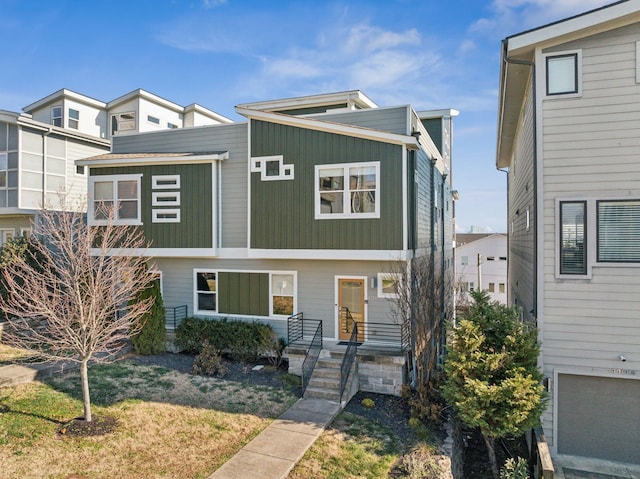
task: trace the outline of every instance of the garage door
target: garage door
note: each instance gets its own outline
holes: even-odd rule
[[[558,378],[558,453],[640,464],[640,380],[597,377],[561,374]]]

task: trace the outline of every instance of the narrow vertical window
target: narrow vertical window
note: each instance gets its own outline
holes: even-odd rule
[[[53,126],[62,127],[63,125],[62,111],[63,111],[61,106],[56,106],[51,108],[51,123]]]
[[[78,129],[79,127],[79,110],[69,108],[68,113],[68,127],[74,129]]]
[[[586,250],[586,240],[585,236],[586,226],[586,201],[579,201],[575,202],[560,202],[560,270],[560,274],[564,274],[583,275],[587,274]]]
[[[272,284],[272,314],[275,315],[290,316],[294,314],[294,276],[289,274],[272,274],[271,278]]]
[[[217,309],[217,300],[216,296],[217,292],[217,272],[201,271],[196,271],[196,311],[211,311],[215,312]]]

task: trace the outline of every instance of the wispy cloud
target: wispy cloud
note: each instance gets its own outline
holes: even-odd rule
[[[491,15],[478,20],[471,25],[470,31],[488,33],[502,32],[502,36],[514,33],[533,27],[542,25],[612,3],[612,0],[493,0],[490,7]]]
[[[223,5],[227,4],[227,0],[203,0],[203,6],[208,9],[217,7]]]

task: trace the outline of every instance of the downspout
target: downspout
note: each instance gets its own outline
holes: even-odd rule
[[[511,305],[510,298],[510,290],[508,278],[509,278],[509,267],[511,260],[511,255],[507,253],[507,280],[505,284],[506,289],[505,291],[507,298],[507,305]],[[509,170],[497,168],[497,170],[506,174],[507,194],[508,203],[507,206],[507,215],[509,218],[509,205],[510,186],[509,175]],[[507,231],[507,252],[509,252],[510,243],[511,239],[509,222],[508,220],[506,225]],[[535,294],[535,288],[534,290],[534,296]]]
[[[507,54],[507,43],[505,39],[503,42],[503,57],[506,64],[522,65],[531,67],[532,88],[533,136],[533,213],[534,221],[533,236],[534,234],[533,249],[534,265],[533,272],[533,282],[534,286],[533,293],[533,303],[532,308],[529,312],[534,319],[537,325],[538,287],[538,247],[537,243],[538,237],[538,184],[537,180],[538,164],[537,133],[537,100],[536,77],[536,67],[535,62],[510,58]]]
[[[445,278],[446,270],[445,246],[446,236],[445,219],[446,215],[445,211],[445,186],[447,183],[447,172],[442,175],[441,203],[441,212],[440,216],[441,224],[441,271],[440,275],[441,285],[441,326],[441,331],[445,331],[447,318],[446,310],[445,306],[446,302],[446,285],[447,283]],[[438,356],[442,359],[442,352],[445,344],[444,342],[445,336],[443,333],[439,339],[438,347],[440,348]]]

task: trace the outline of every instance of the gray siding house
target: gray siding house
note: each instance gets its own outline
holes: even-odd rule
[[[521,307],[524,320],[537,322],[542,346],[540,358],[550,399],[542,419],[546,437],[553,454],[592,458],[640,464],[640,161],[640,0],[627,0],[506,38],[503,42],[496,167],[508,170],[509,251],[508,256],[508,303]]]
[[[450,290],[453,266],[453,221],[449,145],[445,160],[417,113],[409,106],[380,108],[359,91],[336,93],[239,105],[235,110],[248,119],[244,122],[138,134],[113,138],[113,152],[76,162],[89,169],[89,223],[99,225],[101,220],[94,213],[102,201],[130,201],[130,206],[117,221],[142,227],[151,246],[145,251],[161,274],[164,302],[169,309],[186,306],[188,315],[214,319],[229,318],[270,323],[279,336],[286,338],[291,315],[302,315],[320,322],[325,345],[349,340],[352,321],[359,324],[359,342],[374,351],[395,348],[391,369],[399,372],[390,379],[374,373],[364,377],[365,365],[361,365],[361,389],[398,394],[411,373],[410,341],[400,338],[403,326],[394,313],[394,284],[416,257],[429,254],[443,289]],[[439,141],[451,138],[450,110],[439,122]],[[441,321],[451,317],[453,305],[448,295]],[[120,199],[120,191],[133,193]]]

